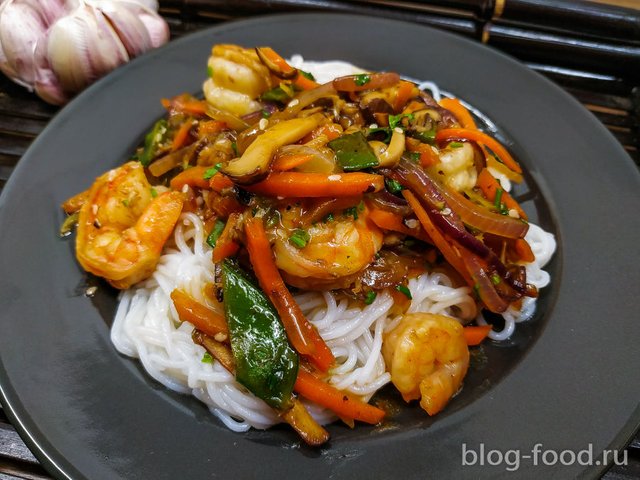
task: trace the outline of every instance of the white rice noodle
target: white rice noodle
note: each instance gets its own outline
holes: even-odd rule
[[[173,289],[182,288],[199,301],[208,302],[202,292],[205,284],[213,281],[214,271],[210,247],[206,244],[202,221],[191,212],[182,215],[174,234],[174,246],[166,249],[152,278],[123,293],[110,336],[118,351],[130,357],[139,358],[147,372],[156,380],[172,390],[193,395],[207,405],[224,424],[234,431],[245,431],[250,427],[265,428],[280,421],[266,404],[249,393],[218,362],[202,363],[205,349],[191,340],[193,325],[179,320],[170,298]],[[337,360],[329,381],[338,388],[356,394],[367,400],[379,389],[390,381],[381,352],[383,334],[394,326],[400,319],[389,314],[394,301],[387,292],[380,293],[372,304],[363,308],[345,298],[340,298],[329,292],[308,292],[297,295],[296,299],[308,319],[316,326]],[[475,318],[476,308],[468,287],[454,287],[446,275],[436,272],[423,274],[409,281],[409,288],[413,297],[409,308],[410,312],[424,311],[455,316],[465,323]],[[331,414],[317,407],[309,407],[317,421],[325,423],[335,420]]]

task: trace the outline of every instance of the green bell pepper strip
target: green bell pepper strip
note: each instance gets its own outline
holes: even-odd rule
[[[145,168],[149,165],[153,159],[157,150],[159,144],[163,142],[166,136],[168,129],[168,125],[166,119],[161,119],[155,123],[152,129],[145,137],[144,146],[141,153],[138,156],[138,160]]]
[[[263,400],[270,406],[279,410],[285,410],[291,406],[293,387],[297,377],[299,362],[298,355],[289,345],[286,333],[275,309],[264,294],[237,264],[228,259],[223,262],[224,307],[230,335],[230,341],[236,367],[236,379],[255,395]]]
[[[347,172],[378,166],[379,162],[371,147],[362,132],[359,131],[355,133],[343,135],[331,141],[327,144],[336,154],[336,158],[338,162],[343,168]]]

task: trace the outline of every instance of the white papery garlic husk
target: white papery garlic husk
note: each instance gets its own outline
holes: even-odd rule
[[[157,1],[153,0],[5,0],[0,6],[0,70],[16,82],[32,90],[49,103],[62,104],[94,81],[130,59],[167,42],[170,36],[166,22],[156,13]]]

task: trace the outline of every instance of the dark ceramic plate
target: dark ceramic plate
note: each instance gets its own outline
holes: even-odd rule
[[[596,119],[560,89],[506,56],[452,35],[400,22],[343,15],[276,16],[223,25],[183,38],[124,67],[89,89],[56,117],[23,158],[4,191],[0,205],[0,399],[11,420],[44,466],[58,478],[292,478],[488,478],[511,470],[523,477],[596,476],[606,467],[598,456],[606,448],[622,449],[639,424],[640,372],[637,363],[639,340],[637,288],[640,283],[637,242],[640,237],[638,171],[621,147]],[[225,429],[198,401],[169,392],[146,376],[136,361],[120,356],[111,345],[108,330],[115,307],[115,293],[102,283],[94,300],[83,295],[88,279],[74,261],[71,241],[57,238],[61,201],[88,186],[97,175],[127,159],[153,121],[162,114],[159,98],[200,90],[211,45],[218,42],[273,46],[286,55],[298,52],[311,59],[345,59],[366,68],[394,70],[413,78],[430,79],[472,103],[496,122],[501,136],[528,172],[520,196],[535,219],[558,236],[558,251],[549,268],[554,280],[542,295],[536,319],[520,326],[509,345],[486,345],[486,362],[476,362],[463,391],[442,414],[430,420],[418,407],[402,407],[383,428],[331,426],[332,442],[318,450],[303,447],[286,427],[237,435]],[[571,455],[558,456],[565,450],[593,450],[593,466],[584,455],[570,465]],[[398,398],[387,391],[383,395],[392,403]]]

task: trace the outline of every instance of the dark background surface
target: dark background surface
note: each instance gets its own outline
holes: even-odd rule
[[[640,165],[640,7],[632,9],[589,2],[541,0],[440,0],[428,2],[406,1],[373,1],[275,0],[269,1],[221,0],[161,0],[161,13],[169,22],[173,38],[227,20],[271,13],[306,11],[331,11],[366,14],[415,22],[451,31],[490,45],[518,58],[535,70],[549,77],[574,96],[610,130],[636,163]],[[58,110],[2,77],[0,81],[0,190],[4,186],[23,153]],[[24,444],[0,407],[0,480],[20,478],[31,479],[46,479],[50,478]],[[636,437],[628,447],[629,465],[612,467],[604,476],[607,480],[640,479],[640,438]]]

